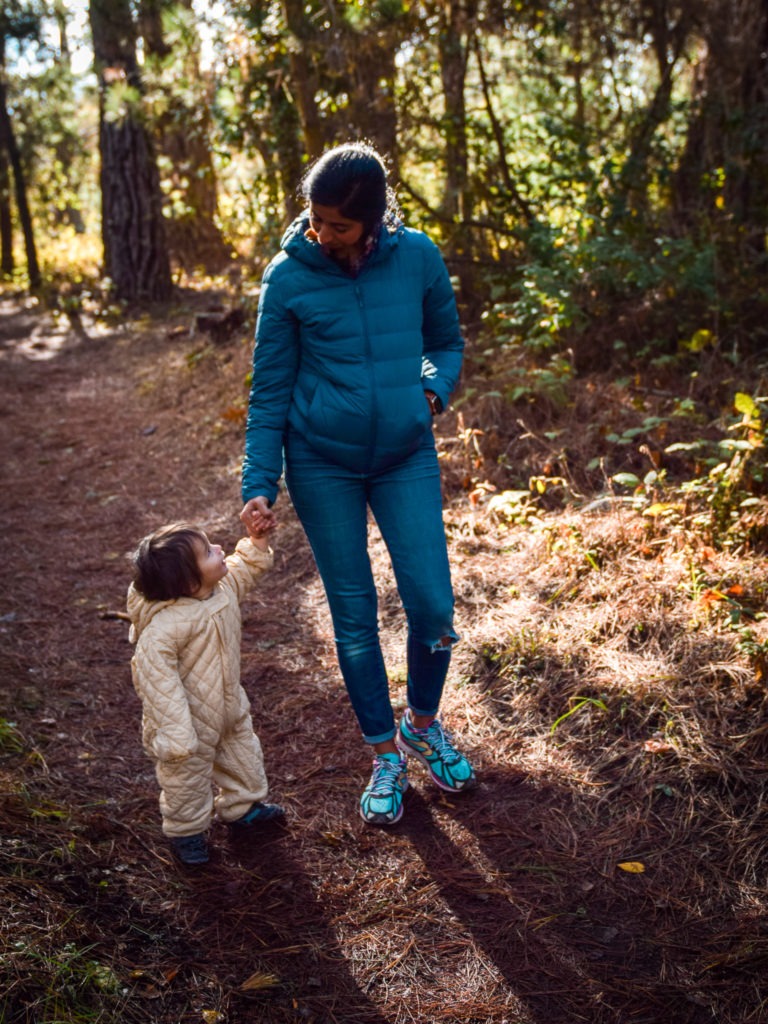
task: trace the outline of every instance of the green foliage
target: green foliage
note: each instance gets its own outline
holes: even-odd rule
[[[724,426],[726,436],[711,439],[702,437],[688,442],[674,442],[664,448],[667,455],[686,456],[697,471],[695,475],[674,485],[667,478],[666,470],[651,469],[642,478],[632,472],[617,472],[611,478],[613,485],[632,490],[636,507],[651,516],[679,520],[683,507],[693,510],[686,523],[713,543],[731,547],[750,540],[749,514],[753,510],[765,511],[765,498],[768,481],[765,427],[768,410],[768,399],[737,392],[733,400],[733,414]],[[608,434],[606,439],[617,445],[631,445],[637,436],[666,422],[661,417],[649,417],[641,428],[630,428],[620,435]],[[763,516],[758,516],[753,525],[761,532],[764,527]]]
[[[0,754],[19,753],[24,749],[23,741],[14,723],[0,717]]]
[[[758,495],[763,494],[768,477],[765,456],[765,435],[766,399],[738,392],[734,399],[735,416],[726,429],[735,436],[723,438],[714,445],[699,444],[699,456],[704,467],[710,467],[706,475],[692,479],[684,485],[683,492],[704,499],[708,508],[706,515],[698,521],[710,525],[716,539],[723,543],[732,544],[743,541],[742,516],[745,510],[759,503]],[[680,445],[672,445],[670,449],[680,451]]]
[[[28,991],[27,1006],[37,1024],[60,1024],[72,1022],[93,1023],[105,1019],[105,1010],[117,1010],[124,989],[121,981],[112,968],[94,957],[95,946],[80,946],[73,942],[67,942],[60,947],[50,942],[44,931],[41,936],[17,939],[7,953],[7,967],[13,968],[17,978],[24,979],[23,985]]]
[[[660,341],[649,338],[637,352],[627,352],[634,359],[642,359],[658,349],[699,351],[716,341],[712,331],[694,327],[702,314],[715,323],[718,309],[714,250],[712,244],[700,246],[692,239],[632,237],[620,229],[604,230],[594,223],[589,237],[558,238],[543,256],[535,256],[521,263],[514,278],[514,295],[510,295],[510,279],[490,284],[491,301],[483,316],[483,340],[504,350],[522,348],[533,357],[548,357],[553,350],[572,362],[582,336],[589,338],[597,318],[609,318],[610,312],[628,306],[677,304],[678,316],[666,326],[666,337]],[[614,355],[627,350],[627,344],[617,330],[613,344]],[[603,363],[612,355],[604,351]],[[686,309],[691,319],[686,322]]]
[[[562,714],[555,720],[550,729],[550,734],[553,734],[561,724],[573,715],[587,708],[592,706],[608,713],[608,708],[604,701],[599,699],[580,696],[575,696],[569,701],[572,705],[567,711]]]

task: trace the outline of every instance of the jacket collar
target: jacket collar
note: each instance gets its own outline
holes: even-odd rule
[[[345,276],[349,273],[324,252],[318,243],[307,236],[309,225],[308,213],[306,211],[293,221],[284,234],[281,241],[281,248],[289,255],[299,260],[306,265]],[[363,268],[387,259],[398,244],[405,228],[398,219],[389,224],[385,221],[379,233],[375,246],[365,262]]]

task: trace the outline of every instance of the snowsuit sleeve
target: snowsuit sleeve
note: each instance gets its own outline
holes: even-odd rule
[[[425,389],[433,391],[439,398],[443,407],[447,407],[448,401],[457,384],[462,364],[464,343],[461,333],[455,297],[447,269],[436,245],[427,239],[428,243],[426,285],[423,302],[423,339],[422,382]]]
[[[142,738],[145,749],[160,761],[166,762],[185,758],[196,752],[199,742],[193,724],[186,692],[179,674],[179,639],[174,633],[163,630],[153,622],[140,635],[131,664],[134,687],[143,704]]]
[[[241,603],[246,594],[254,587],[259,576],[273,566],[274,557],[271,547],[264,551],[260,549],[248,538],[242,538],[238,543],[234,553],[226,558],[230,570],[221,582],[221,586],[232,590],[238,603]]]
[[[277,495],[278,483],[282,473],[282,453],[283,437],[299,363],[299,325],[281,293],[279,256],[267,269],[263,277],[258,309],[253,360],[253,371],[246,428],[245,453],[242,474],[242,495],[244,501],[263,494],[272,505]]]

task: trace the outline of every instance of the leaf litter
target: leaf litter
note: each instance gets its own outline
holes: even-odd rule
[[[444,720],[477,764],[482,786],[458,799],[433,790],[417,767],[402,823],[388,832],[367,828],[357,816],[357,800],[370,766],[337,675],[330,622],[309,551],[285,497],[281,499],[275,570],[244,608],[243,672],[275,797],[288,807],[289,822],[243,842],[212,826],[212,865],[196,873],[175,866],[159,831],[155,777],[138,744],[139,704],[131,688],[124,604],[129,552],[142,534],[173,518],[195,519],[228,548],[240,537],[238,479],[242,426],[251,345],[246,336],[190,354],[188,322],[204,301],[190,294],[178,311],[64,339],[48,359],[31,359],[0,330],[6,588],[0,600],[0,897],[0,1009],[7,1024],[73,1019],[170,1024],[204,1021],[489,1024],[612,1024],[622,1021],[758,1024],[768,1005],[766,777],[768,769],[762,621],[750,619],[751,649],[729,616],[735,605],[759,612],[764,602],[765,557],[759,550],[727,552],[618,501],[581,514],[573,504],[522,514],[519,505],[487,500],[520,487],[501,473],[498,450],[513,450],[524,474],[540,479],[546,426],[527,422],[525,437],[497,399],[442,417],[439,437],[460,633],[444,705]],[[385,549],[372,524],[372,558],[379,586],[382,633],[395,701],[403,707],[404,626]],[[587,387],[557,433],[607,413]],[[502,523],[492,508],[511,508],[517,521]]]

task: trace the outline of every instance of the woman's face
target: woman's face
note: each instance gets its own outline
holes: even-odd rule
[[[364,226],[361,221],[353,220],[341,214],[337,208],[311,202],[309,209],[310,226],[315,233],[321,246],[336,257],[347,260],[359,255],[362,250]]]

